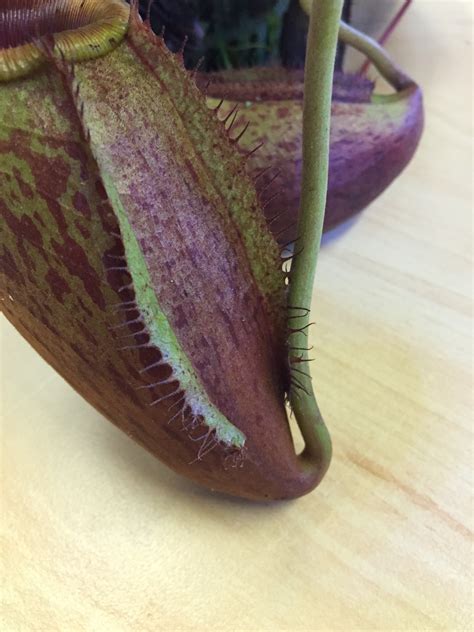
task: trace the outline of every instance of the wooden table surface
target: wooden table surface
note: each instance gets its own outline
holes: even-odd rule
[[[471,106],[472,2],[418,0],[389,44],[396,57],[424,87],[427,116],[426,132],[417,156],[404,175],[356,221],[326,238],[318,274],[314,312],[317,325],[312,334],[317,353],[313,369],[320,402],[334,439],[334,461],[319,490],[297,501],[265,506],[217,497],[176,476],[109,424],[58,377],[6,323],[3,327],[2,348],[3,451],[2,470],[3,630],[59,632],[214,630],[472,630],[471,404]]]

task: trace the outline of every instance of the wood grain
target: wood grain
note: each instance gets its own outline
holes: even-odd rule
[[[327,478],[316,492],[296,502],[264,506],[215,497],[171,473],[104,420],[43,363],[10,326],[2,324],[2,381],[3,421],[2,482],[3,630],[14,632],[232,630],[473,630],[471,579],[472,572],[471,295],[471,210],[472,2],[418,0],[391,41],[390,49],[425,89],[427,129],[418,154],[406,173],[358,219],[325,238],[314,301],[315,328],[312,333],[316,356],[313,369],[320,402],[333,435],[335,456]]]

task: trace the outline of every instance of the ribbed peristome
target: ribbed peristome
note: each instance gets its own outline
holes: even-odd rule
[[[49,46],[69,61],[81,61],[101,56],[114,49],[124,36],[127,29],[130,9],[122,0],[3,0],[0,10],[0,81],[8,81],[28,75],[44,62],[49,35]]]

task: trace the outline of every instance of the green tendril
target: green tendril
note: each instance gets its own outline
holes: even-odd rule
[[[303,116],[303,158],[301,199],[296,248],[297,253],[292,263],[288,302],[289,308],[290,348],[300,349],[296,363],[290,352],[290,362],[292,382],[289,395],[290,402],[305,443],[302,459],[304,464],[311,469],[317,468],[320,479],[329,466],[332,450],[330,437],[319,410],[308,371],[300,367],[307,367],[308,352],[303,350],[308,347],[309,310],[311,305],[316,264],[320,245],[326,202],[328,182],[330,118],[334,68],[343,0],[313,0],[307,43]]]

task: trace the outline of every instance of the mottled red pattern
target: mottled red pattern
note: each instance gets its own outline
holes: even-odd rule
[[[362,210],[388,187],[410,161],[418,145],[423,127],[423,107],[421,90],[415,85],[401,93],[392,101],[381,104],[371,103],[373,84],[364,77],[336,74],[334,83],[328,194],[324,226],[325,231]],[[222,72],[212,76],[212,82],[206,90],[207,96],[226,99],[221,108],[223,115],[238,104],[240,111],[235,127],[242,130],[247,121],[251,123],[241,142],[243,154],[262,143],[262,147],[249,157],[248,168],[253,177],[258,178],[258,188],[264,191],[265,213],[272,231],[280,243],[285,244],[295,239],[299,207],[302,158],[302,134],[303,74],[299,71],[261,68],[242,71]],[[199,80],[204,87],[204,76]]]
[[[57,301],[61,303],[63,302],[64,295],[71,291],[69,286],[65,279],[60,275],[58,274],[54,268],[50,268],[46,274],[45,279],[49,285]]]
[[[124,180],[136,200],[146,191],[141,207],[127,209],[141,242],[160,302],[191,361],[215,401],[248,438],[244,451],[218,444],[202,418],[193,418],[188,407],[180,409],[183,394],[176,382],[139,389],[170,376],[169,366],[151,366],[161,359],[160,350],[148,345],[148,333],[141,328],[140,314],[133,305],[134,291],[127,271],[114,270],[113,257],[123,254],[119,228],[102,186],[100,173],[86,142],[70,72],[60,73],[51,64],[25,81],[1,85],[0,100],[8,136],[0,142],[0,169],[8,175],[0,180],[0,196],[7,221],[1,244],[3,311],[25,337],[64,378],[111,421],[178,472],[212,488],[253,498],[288,498],[308,491],[319,481],[318,471],[304,471],[295,455],[285,416],[279,358],[284,356],[281,326],[286,314],[270,315],[273,303],[256,284],[236,221],[230,219],[227,204],[248,205],[259,213],[253,189],[241,176],[243,164],[179,64],[148,33],[135,39],[136,63],[144,56],[161,72],[163,97],[176,85],[176,107],[185,105],[194,116],[169,115],[169,130],[160,128],[159,142],[168,141],[172,152],[159,154],[160,146],[145,143],[137,148],[146,153],[144,179],[137,181],[136,155],[120,154],[126,177],[135,172],[133,181]],[[87,99],[85,115],[101,103],[124,116],[119,123],[134,132],[131,122],[139,122],[141,94],[133,95],[133,80],[117,87],[118,76],[129,50],[125,45],[105,59],[78,65],[76,73],[81,75],[80,99]],[[216,154],[204,165],[198,160],[180,162],[198,147],[197,133]],[[27,110],[27,124],[19,125],[15,113],[25,114],[24,101],[36,104]],[[159,158],[161,172],[151,173],[147,165]],[[113,129],[116,124],[110,114],[102,123]],[[116,87],[120,93],[120,103],[109,100]],[[213,163],[223,168],[221,175],[211,173]],[[153,218],[153,225],[139,226],[144,217]],[[150,402],[164,396],[168,399],[151,407]],[[113,56],[118,61],[114,76],[111,72]],[[115,161],[116,147],[106,148]],[[147,76],[149,82],[158,82],[155,74]],[[163,208],[156,206],[162,192]],[[175,177],[178,189],[169,187]],[[138,68],[137,76],[143,76],[144,68]],[[159,117],[152,125],[163,126]],[[132,28],[139,29],[136,16]]]

